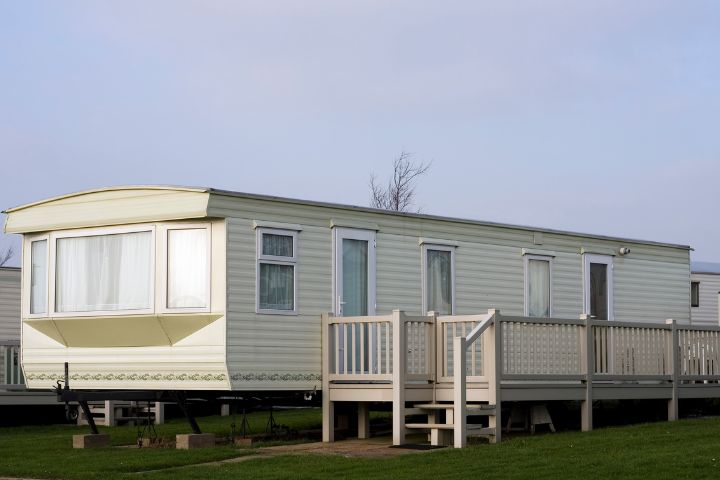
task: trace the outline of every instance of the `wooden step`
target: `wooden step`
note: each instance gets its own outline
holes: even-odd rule
[[[466,408],[469,415],[491,416],[495,414],[495,405],[485,404],[468,404]],[[427,404],[418,404],[414,405],[415,409],[426,410],[454,410],[454,405],[450,403],[429,403]]]
[[[467,425],[467,436],[487,436],[496,434],[495,428],[484,427],[473,425]]]
[[[454,424],[447,424],[425,423],[409,423],[404,425],[408,429],[433,429],[450,430],[454,429]]]

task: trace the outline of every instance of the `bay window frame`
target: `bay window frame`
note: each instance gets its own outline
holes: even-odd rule
[[[156,283],[157,271],[156,259],[157,243],[156,224],[136,224],[129,226],[117,226],[94,228],[86,228],[74,230],[51,232],[49,246],[48,287],[49,304],[48,308],[49,316],[54,318],[73,317],[112,316],[146,315],[155,313],[156,294],[157,288]],[[57,253],[57,241],[64,238],[75,238],[132,233],[150,232],[151,236],[149,295],[149,309],[100,310],[67,312],[57,312],[56,307],[56,291],[57,273],[56,269]]]
[[[49,233],[30,235],[25,236],[23,244],[23,250],[22,271],[27,273],[23,273],[23,284],[22,307],[25,314],[26,318],[47,318],[50,314],[50,278],[49,274],[50,270],[50,256],[51,242]],[[46,242],[46,250],[45,255],[46,259],[45,286],[45,312],[39,313],[31,313],[32,273],[32,243],[45,240]]]
[[[157,246],[159,261],[156,267],[160,273],[157,288],[159,294],[155,298],[155,307],[157,312],[162,313],[206,313],[211,311],[212,295],[212,229],[210,223],[178,223],[158,224],[158,239]],[[206,232],[206,268],[205,277],[207,297],[207,303],[205,307],[178,307],[172,308],[168,306],[169,300],[169,264],[168,260],[169,248],[169,232],[172,230],[197,230],[203,228]]]
[[[256,237],[256,265],[255,288],[255,311],[257,314],[274,315],[288,315],[293,316],[298,314],[297,294],[298,288],[298,231],[294,230],[264,227],[258,227],[255,229]],[[288,265],[293,267],[293,310],[267,309],[260,307],[260,264]],[[262,245],[262,238],[266,234],[285,236],[292,237],[293,245],[292,257],[268,255],[263,254]]]

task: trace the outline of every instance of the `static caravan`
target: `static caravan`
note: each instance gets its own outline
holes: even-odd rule
[[[20,294],[20,285],[21,273],[19,268],[0,267],[0,364],[3,368],[0,372],[0,392],[24,384],[20,365],[20,327],[21,323]]]
[[[359,207],[200,188],[138,186],[100,189],[71,194],[8,209],[5,232],[23,234],[22,365],[29,388],[47,388],[63,378],[66,361],[73,389],[185,390],[263,392],[322,390],[331,421],[333,401],[392,401],[397,409],[412,401],[453,401],[453,340],[489,339],[495,323],[497,344],[468,352],[468,381],[467,401],[496,402],[526,398],[512,389],[530,373],[545,381],[557,373],[563,395],[548,388],[537,394],[544,399],[591,399],[614,395],[587,380],[597,373],[614,382],[619,375],[638,374],[647,382],[655,374],[669,400],[673,397],[668,378],[673,351],[668,345],[676,326],[690,325],[690,248],[685,246],[419,214],[399,213]],[[412,381],[406,393],[403,379],[406,372]],[[400,436],[406,427],[398,422],[395,429]]]
[[[693,262],[691,272],[691,320],[694,325],[720,325],[720,315],[719,311],[720,297],[720,264],[707,262]]]

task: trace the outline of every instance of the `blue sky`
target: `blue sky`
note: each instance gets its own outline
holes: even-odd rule
[[[39,2],[0,2],[0,207],[5,208],[58,194],[102,186],[151,183],[197,185],[318,200],[367,205],[369,173],[386,174],[393,159],[402,150],[413,152],[417,160],[434,162],[418,186],[418,203],[424,212],[693,245],[695,260],[720,261],[719,183],[720,179],[720,3],[713,1],[441,1],[308,1],[191,1]],[[0,247],[19,243],[4,235]]]

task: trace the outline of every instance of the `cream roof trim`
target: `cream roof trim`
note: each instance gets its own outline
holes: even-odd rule
[[[208,192],[209,188],[195,187],[191,187],[155,185],[130,185],[126,186],[106,187],[87,190],[65,194],[13,207],[7,209],[1,212],[7,214],[24,209],[47,203],[55,202],[67,198],[78,197],[84,195],[102,192],[130,190],[170,190],[177,191],[200,192]]]
[[[113,225],[118,225],[171,220],[194,219],[207,217],[207,209],[210,194],[207,189],[180,187],[152,186],[126,186],[91,190],[56,197],[9,209],[5,212],[7,216],[5,226],[5,233],[25,233]]]

